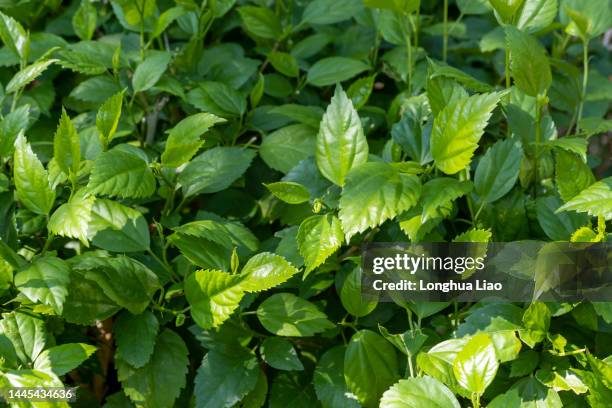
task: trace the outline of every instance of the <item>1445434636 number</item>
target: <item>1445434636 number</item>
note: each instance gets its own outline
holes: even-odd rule
[[[9,388],[0,389],[0,399],[4,399],[8,402],[28,401],[29,402],[44,402],[59,401],[74,402],[76,399],[77,391],[77,387],[11,387]]]

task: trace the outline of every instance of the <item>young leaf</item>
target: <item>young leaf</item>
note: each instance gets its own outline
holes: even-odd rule
[[[18,272],[15,276],[15,285],[21,293],[28,297],[32,302],[39,302],[51,306],[57,315],[61,315],[64,302],[68,293],[67,288],[70,281],[70,269],[67,263],[59,258],[46,256],[37,259],[27,268]]]
[[[257,292],[269,289],[279,285],[289,279],[294,275],[298,273],[297,269],[282,257],[268,252],[263,252],[252,257],[245,265],[239,276],[243,277],[240,288],[248,292]]]
[[[563,201],[567,202],[573,198],[596,181],[594,176],[591,170],[587,164],[579,158],[576,154],[565,151],[557,151],[555,158],[555,179],[558,191]]]
[[[458,198],[471,191],[474,186],[468,181],[459,181],[455,179],[447,177],[441,177],[433,179],[426,183],[423,187],[421,200],[423,205],[422,222],[429,220],[438,216],[438,208],[447,206]]]
[[[13,171],[14,181],[19,201],[30,210],[38,214],[45,215],[49,213],[55,200],[55,192],[50,185],[47,172],[32,150],[31,146],[27,142],[23,134],[20,134],[15,141],[15,150],[13,160]]]
[[[138,252],[148,250],[150,242],[150,235],[147,222],[139,211],[111,200],[97,198],[95,201],[91,213],[91,218],[87,234],[91,242],[98,247],[109,251],[122,253],[129,252]]]
[[[340,210],[339,215],[347,241],[354,235],[369,228],[377,226],[415,205],[419,198],[421,191],[421,186],[418,178],[413,175],[402,174],[394,167],[386,163],[377,162],[363,164],[353,169],[348,175],[339,203]]]
[[[244,291],[240,284],[243,278],[237,275],[231,275],[222,271],[212,270],[198,270],[187,277],[185,281],[185,293],[187,300],[191,306],[191,315],[197,324],[204,329],[209,329],[215,327],[219,327],[232,313],[237,308],[239,303],[242,298]]]
[[[546,338],[550,324],[551,314],[550,310],[543,302],[533,302],[525,311],[522,319],[525,330],[519,331],[520,338],[528,345],[532,348],[538,343],[542,341]]]
[[[331,214],[325,215],[316,215],[308,218],[301,223],[297,235],[297,242],[300,253],[304,259],[306,266],[305,274],[307,274],[323,263],[330,256],[342,245],[343,239],[343,232],[339,221],[337,217]]]
[[[80,141],[79,136],[72,122],[64,109],[62,109],[62,113],[58,127],[55,133],[53,142],[54,158],[60,169],[67,175],[72,174],[76,176],[79,169],[81,152],[80,147]]]
[[[337,86],[334,94],[322,120],[317,138],[316,151],[316,159],[319,169],[324,176],[335,184],[343,186],[345,182],[345,178],[351,169],[367,161],[368,157],[368,146],[359,117],[350,100],[340,86]]]
[[[170,167],[178,167],[187,162],[195,155],[203,143],[200,137],[216,124],[225,122],[227,120],[208,113],[199,113],[190,116],[182,120],[168,132],[168,137],[164,151],[161,158],[163,165]]]
[[[549,60],[543,47],[537,40],[530,35],[519,30],[511,26],[506,26],[507,46],[510,50],[511,56],[511,74],[514,79],[516,86],[522,91],[528,95],[536,97],[546,93],[552,82],[552,78]]]
[[[52,64],[58,61],[57,59],[47,59],[38,61],[22,69],[13,76],[6,86],[6,93],[14,93],[22,89],[31,82],[37,78]]]
[[[446,106],[435,118],[431,135],[431,151],[437,168],[447,174],[455,174],[468,166],[489,119],[501,96],[499,92],[471,96],[457,101]]]
[[[81,0],[79,7],[72,17],[72,26],[75,33],[82,40],[90,40],[92,37],[96,28],[97,22],[97,15],[96,8],[91,4],[90,0]]]
[[[12,344],[14,352],[22,364],[28,365],[36,360],[39,355],[43,350],[47,341],[47,334],[43,320],[25,313],[14,311],[9,313],[3,313],[0,322],[0,332],[3,342],[8,341]]]
[[[13,18],[1,12],[0,13],[0,38],[7,48],[11,50],[19,60],[23,61],[27,60],[29,52],[29,35],[20,23]]]
[[[518,179],[521,162],[523,154],[522,149],[518,143],[508,139],[496,143],[487,151],[480,161],[475,173],[474,182],[476,192],[485,203],[493,202],[502,197],[512,189]]]
[[[100,107],[96,116],[96,126],[100,134],[102,142],[105,147],[109,145],[113,138],[117,128],[121,114],[124,91],[121,91],[108,98]]]
[[[378,303],[377,299],[369,299],[362,297],[362,271],[361,267],[357,266],[347,274],[340,290],[340,299],[343,306],[351,315],[358,317],[362,317],[367,315],[375,309]]]
[[[95,346],[82,343],[69,343],[55,346],[45,350],[39,355],[34,363],[34,368],[42,371],[51,372],[59,376],[66,374],[79,366],[93,354],[96,350]]]
[[[91,219],[91,212],[95,199],[95,197],[79,193],[71,198],[69,201],[57,208],[50,218],[47,226],[50,232],[57,235],[78,239],[86,246],[88,246],[88,226]]]
[[[301,337],[310,336],[335,327],[335,325],[328,320],[326,315],[322,312],[313,304],[290,293],[279,293],[271,296],[261,303],[257,309],[257,315],[260,322],[267,330],[279,336]]]
[[[436,379],[428,376],[401,380],[388,389],[383,395],[380,404],[381,408],[417,407],[424,406],[440,408],[459,408],[460,405],[453,393],[442,383]]]
[[[308,202],[310,198],[310,193],[303,185],[293,182],[282,181],[280,182],[270,183],[265,185],[268,190],[277,198],[289,204],[298,204]]]
[[[165,71],[171,59],[172,55],[166,52],[155,52],[155,53],[147,57],[136,69],[132,78],[132,85],[135,93],[146,91],[155,85],[159,80]]]
[[[571,210],[579,212],[585,212],[592,216],[603,217],[607,220],[612,219],[612,176],[595,183],[583,190],[577,195],[557,210],[556,213],[563,211],[567,211]]]
[[[499,365],[496,355],[494,344],[488,334],[483,333],[473,336],[458,353],[453,363],[453,372],[458,383],[469,392],[482,395],[487,387],[493,380],[497,372]]]

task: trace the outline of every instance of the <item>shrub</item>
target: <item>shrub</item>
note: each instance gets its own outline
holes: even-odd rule
[[[79,386],[77,406],[202,407],[375,407],[513,407],[610,406],[612,310],[609,303],[489,303],[379,302],[361,298],[360,246],[369,242],[500,242],[530,240],[609,242],[606,225],[612,217],[612,177],[610,172],[609,43],[601,40],[612,21],[610,0],[455,0],[290,0],[176,0],[0,2],[0,161],[0,388]]]

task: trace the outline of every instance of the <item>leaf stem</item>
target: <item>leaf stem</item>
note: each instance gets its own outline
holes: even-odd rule
[[[534,157],[534,197],[537,197],[538,173],[539,150],[539,146],[541,142],[541,122],[542,100],[546,97],[541,95],[536,96],[535,129],[535,134]]]
[[[446,62],[447,60],[448,38],[448,0],[444,0],[443,11],[443,61]]]
[[[582,91],[580,100],[579,104],[577,120],[577,129],[580,125],[580,121],[582,118],[584,105],[586,98],[587,89],[588,81],[588,72],[589,68],[588,57],[588,49],[589,39],[584,39],[583,42],[583,72]]]

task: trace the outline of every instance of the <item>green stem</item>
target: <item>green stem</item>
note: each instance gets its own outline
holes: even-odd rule
[[[543,97],[539,95],[536,99],[535,125],[535,135],[534,158],[534,197],[538,196],[537,195],[538,177],[539,176],[538,172],[539,150],[539,146],[541,142],[541,121],[542,101]]]
[[[443,21],[443,61],[446,62],[447,60],[448,38],[448,0],[444,0]]]
[[[475,393],[474,393],[471,398],[472,400],[473,408],[479,408],[480,406],[479,394]]]
[[[588,60],[588,46],[589,42],[587,38],[583,42],[583,71],[582,92],[581,97],[579,105],[577,120],[578,126],[579,128],[580,121],[582,117],[583,113],[584,104],[586,99],[587,88],[588,82],[588,71],[589,67]]]
[[[403,27],[404,32],[406,37],[405,37],[407,56],[407,69],[408,91],[411,96],[412,93],[412,77],[413,71],[412,50],[412,46],[410,38],[410,19],[409,15],[405,15]]]
[[[506,89],[510,88],[510,50],[508,46],[506,46],[505,53],[505,85]]]

